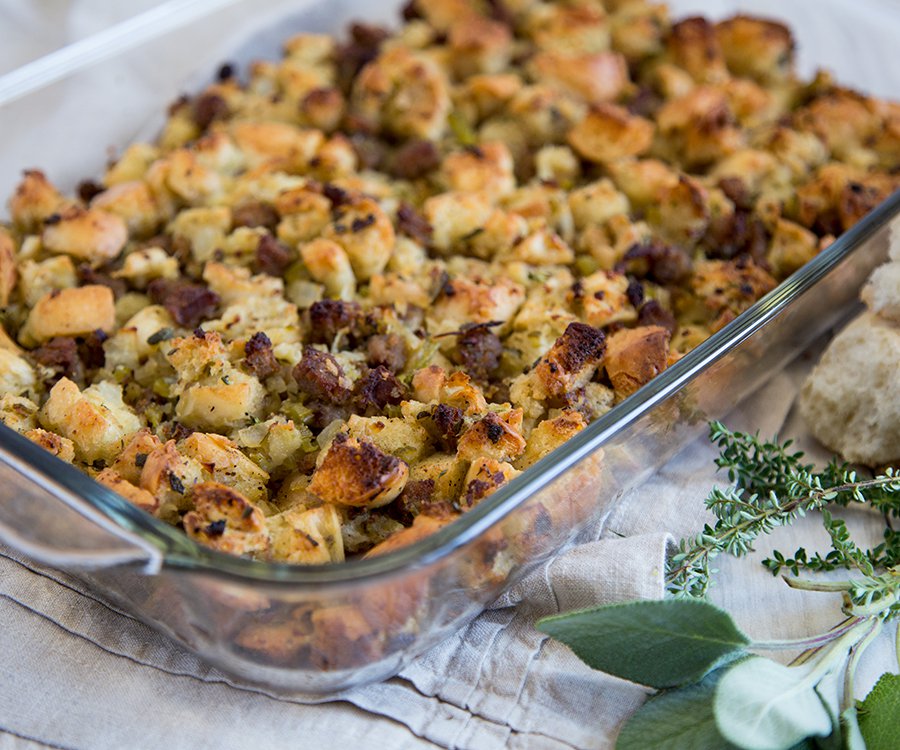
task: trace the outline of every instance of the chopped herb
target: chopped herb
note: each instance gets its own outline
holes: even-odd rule
[[[173,338],[175,334],[173,329],[170,327],[165,327],[152,334],[147,340],[147,344],[153,345]]]
[[[168,476],[169,485],[173,491],[180,494],[184,494],[185,490],[183,482],[180,477],[175,474],[170,472]]]

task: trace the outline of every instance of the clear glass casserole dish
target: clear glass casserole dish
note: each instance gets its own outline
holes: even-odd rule
[[[635,394],[456,522],[425,539],[389,555],[316,568],[272,564],[227,556],[197,545],[5,427],[0,427],[0,539],[35,559],[74,572],[133,613],[224,670],[249,681],[298,693],[326,693],[386,677],[460,626],[530,570],[601,523],[621,495],[649,475],[687,441],[704,431],[707,420],[719,417],[842,317],[869,271],[885,257],[892,226],[900,228],[900,194],[896,194],[785,283]],[[55,98],[66,104],[60,90],[99,85],[108,71],[90,68],[7,104],[2,121],[19,129],[9,137],[25,140],[23,120]],[[298,30],[332,30],[360,12],[356,3],[345,3],[298,18]],[[214,25],[240,23],[240,2],[215,15],[183,26],[158,44],[178,44],[177,34],[209,34]],[[100,143],[126,143],[144,126],[147,113],[139,107],[134,116],[115,121]],[[90,153],[80,164],[67,153],[60,183],[90,174]],[[3,158],[2,180],[14,180],[16,169],[33,156],[13,149]],[[163,91],[139,96],[153,109],[176,92]],[[87,133],[95,117],[72,120]],[[215,51],[214,60],[236,59],[224,49]],[[280,26],[273,42],[290,32]],[[394,11],[392,6],[378,13],[386,18]],[[243,6],[244,21],[255,15]]]

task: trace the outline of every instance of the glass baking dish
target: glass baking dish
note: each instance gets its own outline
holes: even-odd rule
[[[594,533],[620,496],[646,478],[676,452],[823,333],[846,316],[865,277],[885,257],[892,233],[900,233],[900,193],[894,195],[797,273],[653,381],[452,524],[421,541],[387,555],[320,567],[300,567],[231,557],[200,546],[175,529],[156,520],[8,428],[0,426],[0,540],[36,560],[75,573],[107,597],[238,679],[297,694],[330,693],[390,676],[410,660],[451,633],[534,568],[575,541]],[[215,47],[209,60],[242,59],[296,30],[333,30],[360,13],[361,3],[309,4],[294,21],[239,47]],[[198,34],[258,17],[246,3],[234,2],[116,59],[118,65],[141,64],[194,30]],[[97,63],[9,102],[0,115],[4,130],[11,124],[24,144],[24,127],[8,113],[25,114],[64,89],[103,85],[106,63]],[[123,145],[146,127],[146,113],[178,91],[143,91],[142,108],[104,131],[105,144]],[[60,163],[59,185],[91,174],[89,154],[66,154]],[[21,167],[31,154],[6,152],[0,163],[2,180],[13,180],[9,166]],[[73,129],[86,133],[96,116],[73,120]],[[384,4],[376,20],[391,18],[395,4]],[[266,8],[284,14],[288,2]]]

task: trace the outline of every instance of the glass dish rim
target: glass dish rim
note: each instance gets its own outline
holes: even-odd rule
[[[406,573],[433,565],[473,541],[534,495],[663,401],[787,308],[795,298],[806,292],[869,237],[900,214],[900,190],[896,191],[823,251],[736,318],[636,392],[462,516],[428,537],[384,555],[316,566],[261,561],[229,555],[200,545],[182,532],[134,506],[75,467],[65,463],[5,425],[0,424],[0,450],[17,460],[13,468],[22,473],[21,465],[31,470],[26,473],[52,493],[45,479],[71,493],[123,529],[162,552],[162,567],[192,573],[208,574],[230,582],[313,587],[357,583]]]

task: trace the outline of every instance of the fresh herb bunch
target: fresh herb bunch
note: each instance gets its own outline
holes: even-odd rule
[[[610,605],[540,620],[539,628],[570,646],[589,666],[660,690],[624,726],[617,743],[618,750],[709,750],[738,747],[765,750],[838,747],[853,750],[895,750],[900,744],[900,675],[884,674],[863,702],[854,702],[853,678],[862,654],[888,622],[900,616],[900,534],[891,526],[900,516],[900,478],[891,468],[876,476],[860,478],[850,466],[833,461],[818,473],[789,442],[761,441],[758,436],[732,431],[714,421],[709,437],[719,450],[716,466],[727,471],[731,487],[713,489],[705,502],[717,519],[692,538],[683,540],[669,563],[667,580],[672,599]],[[758,537],[811,512],[818,512],[831,541],[831,550],[824,555],[799,549],[788,557],[778,551],[762,563],[794,588],[841,593],[845,620],[826,633],[799,640],[754,642],[738,629],[727,613],[704,601],[714,572],[709,563],[719,554],[746,555]],[[871,549],[861,549],[851,538],[845,523],[831,514],[828,506],[866,505],[881,513],[885,521],[884,542]],[[749,651],[791,648],[803,652],[787,667]],[[821,581],[799,577],[801,572],[829,571],[846,568],[852,574],[844,581]],[[900,664],[900,628],[896,647]]]

